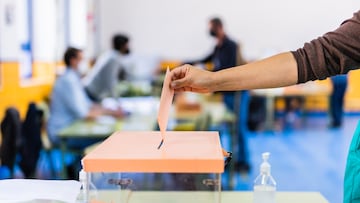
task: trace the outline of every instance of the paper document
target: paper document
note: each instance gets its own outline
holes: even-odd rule
[[[168,67],[167,69],[164,80],[162,90],[160,101],[159,109],[158,114],[158,122],[162,137],[164,140],[164,135],[167,128],[167,125],[169,117],[170,110],[174,95],[174,90],[170,88],[171,79],[170,75],[170,71]]]
[[[8,202],[6,203],[15,202],[27,202],[37,200],[52,200],[69,203],[74,203],[80,191],[81,184],[77,181],[73,180],[47,180],[25,179],[6,179],[4,180],[0,180],[0,202]]]

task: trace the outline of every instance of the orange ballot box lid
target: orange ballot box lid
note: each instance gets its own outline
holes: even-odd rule
[[[159,131],[148,131],[146,132],[132,131],[130,132],[117,132],[112,135],[82,159],[83,169],[87,172],[128,172],[161,173],[222,173],[224,170],[224,160],[218,132],[212,131],[166,131],[166,138],[161,149],[156,149],[162,137]]]

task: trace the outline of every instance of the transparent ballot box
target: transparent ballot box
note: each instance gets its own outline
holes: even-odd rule
[[[112,135],[82,159],[83,171],[83,190],[81,191],[86,202],[111,202],[115,203],[140,202],[164,202],[168,203],[185,202],[195,202],[220,203],[221,199],[221,175],[224,170],[224,155],[221,146],[218,132],[186,131],[170,131],[166,132],[164,142],[161,148],[157,149],[162,138],[161,133],[157,131],[143,132],[131,131],[133,132],[117,132]]]

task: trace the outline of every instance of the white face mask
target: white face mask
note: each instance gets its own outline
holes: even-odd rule
[[[77,72],[81,74],[81,75],[85,75],[88,71],[89,70],[89,66],[87,62],[88,61],[82,60],[78,65]]]

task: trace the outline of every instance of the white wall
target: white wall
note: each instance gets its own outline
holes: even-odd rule
[[[75,1],[69,0],[69,12],[68,10],[69,18],[69,40],[69,45],[72,46],[80,48],[85,48],[86,46],[87,41],[86,36],[87,26],[86,21],[87,23],[87,11],[86,0],[77,0]]]
[[[87,28],[88,30],[87,19],[87,3],[92,1],[86,0],[75,0],[77,1],[69,0],[56,0],[56,47],[56,61],[62,61],[65,50],[69,47],[74,47],[79,48],[85,50],[86,54],[89,50],[89,45],[92,46],[92,44],[88,42],[87,35],[88,37]]]
[[[18,39],[18,17],[17,13],[19,9],[16,1],[10,0],[0,0],[0,61],[18,61],[18,56],[20,51],[20,47]]]
[[[30,78],[32,75],[32,68],[31,47],[31,38],[29,26],[30,19],[29,18],[29,1],[25,0],[17,0],[17,15],[18,33],[17,33],[19,41],[19,45],[21,49],[18,56],[19,57],[20,69],[20,78]]]
[[[0,61],[15,62],[19,62],[20,71],[19,78],[26,78],[31,76],[31,55],[29,47],[30,43],[30,35],[28,27],[28,17],[27,0],[0,0]]]
[[[100,8],[100,35],[101,49],[109,48],[111,36],[115,33],[123,32],[131,36],[131,44],[134,51],[149,54],[153,54],[170,59],[190,59],[203,56],[211,51],[214,41],[207,35],[208,19],[213,16],[219,16],[224,20],[226,29],[230,37],[242,42],[245,58],[250,59],[259,58],[272,53],[285,50],[293,50],[303,45],[303,43],[319,36],[326,32],[334,29],[345,19],[352,17],[352,14],[360,8],[360,0],[303,0],[299,1],[279,0],[187,0],[108,0],[102,1],[98,0]]]
[[[47,1],[39,0],[33,0],[33,8],[32,12],[33,16],[33,23],[32,27],[33,31],[33,60],[35,61],[50,62],[55,61],[56,55],[56,30],[57,32],[56,25],[56,0],[45,0]]]

